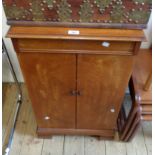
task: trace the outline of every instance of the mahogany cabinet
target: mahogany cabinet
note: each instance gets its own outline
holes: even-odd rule
[[[131,75],[135,57],[140,46],[141,41],[145,40],[144,34],[142,30],[99,29],[79,28],[29,27],[20,27],[12,26],[8,32],[7,36],[11,38],[18,57],[31,100],[38,127],[37,130],[38,135],[43,136],[48,136],[56,134],[71,134],[92,135],[96,135],[108,138],[113,138],[116,130],[117,130],[117,118],[119,113],[126,88]],[[68,33],[72,30],[72,34]]]

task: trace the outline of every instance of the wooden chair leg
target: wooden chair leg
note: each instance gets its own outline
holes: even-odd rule
[[[127,134],[123,140],[123,141],[127,142],[131,140],[135,134],[138,128],[141,121],[141,115],[138,111],[137,113],[134,120],[131,125],[129,129]]]
[[[151,72],[144,86],[144,90],[146,91],[149,90],[150,86],[152,82],[152,74]]]
[[[127,134],[130,127],[133,122],[137,112],[139,110],[139,106],[133,106],[126,121],[124,127],[121,132],[120,135],[120,139],[123,140],[125,139],[125,137]]]

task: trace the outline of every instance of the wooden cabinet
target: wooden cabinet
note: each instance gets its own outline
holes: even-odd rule
[[[68,134],[76,134],[97,135],[109,138],[113,138],[117,128],[116,124],[118,115],[127,85],[132,72],[133,63],[141,42],[145,38],[142,30],[127,30],[95,29],[78,29],[80,35],[68,35],[67,32],[70,28],[66,28],[28,27],[11,27],[8,33],[8,37],[11,37],[15,48],[28,89],[37,121],[38,127],[37,131],[39,135]]]

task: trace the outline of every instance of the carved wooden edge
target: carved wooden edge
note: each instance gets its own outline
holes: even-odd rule
[[[38,126],[37,131],[37,133],[39,137],[44,136],[60,135],[83,135],[98,136],[110,138],[113,137],[114,139],[115,131],[116,130],[97,130],[81,129],[65,129],[61,128],[63,129],[46,128],[39,128]]]
[[[141,42],[136,42],[134,48],[133,52],[134,54],[134,55],[138,54],[141,44]]]
[[[20,50],[18,44],[18,39],[13,38],[13,40],[11,37],[11,40],[13,44],[14,49],[16,53],[20,52]]]
[[[65,28],[57,27],[26,27],[12,26],[9,30],[6,36],[6,37],[13,38],[29,38],[34,39],[32,38],[39,39],[59,39],[86,40],[98,40],[117,41],[138,41],[136,42],[146,41],[146,38],[144,34],[143,30],[138,30],[120,29],[102,29],[78,28],[73,28],[63,27]],[[69,35],[68,32],[70,30],[74,30],[79,31],[79,35]]]
[[[50,26],[67,27],[74,27],[78,28],[82,27],[91,28],[110,28],[121,29],[119,28],[128,29],[145,29],[147,28],[147,24],[130,24],[122,23],[124,24],[118,23],[112,23],[114,24],[108,23],[85,23],[73,22],[75,23],[71,22],[63,22],[59,23],[61,22],[43,21],[23,21],[25,20],[21,21],[9,20],[7,22],[8,25],[15,26],[48,26],[46,27]]]
[[[146,91],[148,91],[152,83],[152,72],[151,72],[148,77],[145,84],[143,89]]]
[[[142,109],[142,114],[152,114],[152,104],[148,105],[141,105]]]
[[[141,120],[148,121],[152,121],[152,114],[142,114],[141,119]]]
[[[74,50],[60,49],[62,50],[56,49],[40,49],[42,50],[36,49],[24,49],[18,48],[18,52],[19,50],[23,53],[52,53],[57,54],[55,53],[59,54],[57,53],[61,54],[62,53],[70,54],[74,53],[75,54],[98,54],[99,56],[99,54],[103,55],[101,54],[108,55],[126,55],[130,56],[134,54],[133,53],[132,51],[107,51],[109,50],[105,51],[97,50],[96,51],[86,50]]]

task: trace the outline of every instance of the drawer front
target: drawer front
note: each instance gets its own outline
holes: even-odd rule
[[[42,52],[61,53],[81,53],[107,54],[131,55],[133,54],[133,50],[135,46],[135,42],[117,41],[100,41],[82,40],[59,40],[41,39],[19,39],[17,43],[19,51],[22,52],[30,52],[28,51],[35,52]]]

